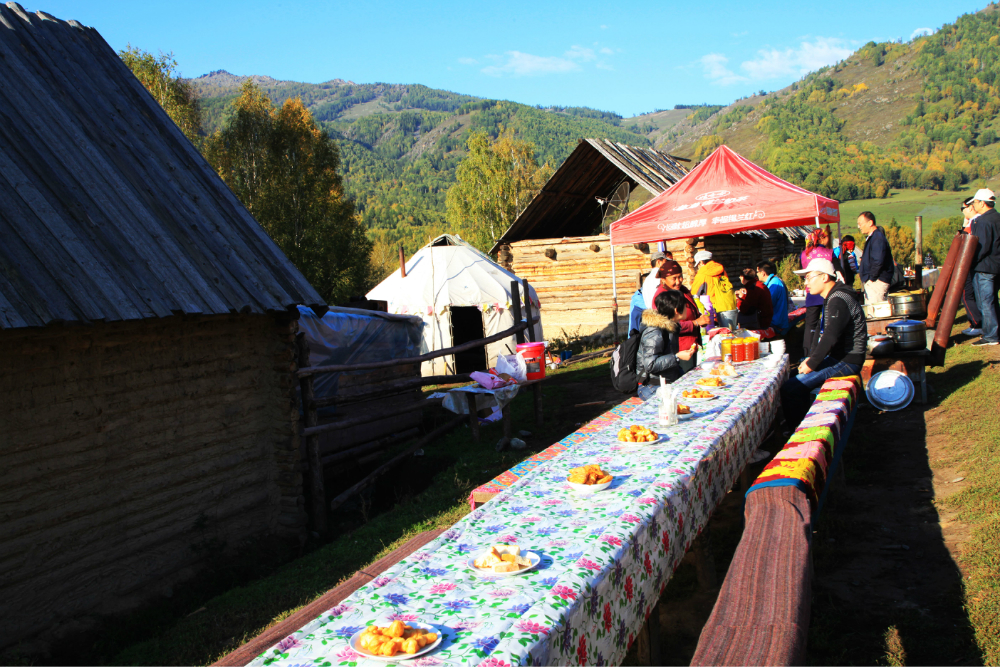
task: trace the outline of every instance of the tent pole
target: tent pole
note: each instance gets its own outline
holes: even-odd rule
[[[816,228],[820,228],[820,220],[818,215],[816,216],[815,217],[815,222]]]
[[[614,247],[609,238],[609,245],[611,252],[611,273],[613,293],[612,310],[612,314],[613,322],[612,322],[614,341],[616,345],[619,339],[617,318],[618,318],[617,290],[616,285],[615,257],[614,252]]]

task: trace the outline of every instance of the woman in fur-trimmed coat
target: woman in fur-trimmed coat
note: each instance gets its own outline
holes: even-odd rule
[[[641,338],[637,358],[636,368],[639,381],[639,395],[644,401],[654,393],[662,376],[668,384],[680,377],[683,373],[679,362],[689,360],[695,352],[695,345],[684,351],[679,351],[679,321],[684,315],[686,302],[682,294],[676,290],[668,290],[657,294],[654,300],[654,309],[644,310],[641,319],[640,334]]]

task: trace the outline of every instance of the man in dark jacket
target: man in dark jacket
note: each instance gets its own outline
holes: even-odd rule
[[[895,266],[887,239],[883,230],[876,225],[875,217],[873,213],[866,211],[860,214],[857,221],[858,228],[867,238],[859,268],[859,272],[867,301],[871,303],[886,301],[889,288],[892,283]]]
[[[771,326],[773,314],[773,307],[770,291],[758,280],[755,268],[746,267],[742,270],[740,278],[743,288],[736,290],[738,306],[738,323],[740,327],[753,330],[764,330]]]
[[[973,208],[979,214],[971,228],[979,243],[973,264],[975,296],[982,316],[982,337],[972,345],[977,346],[990,346],[1000,344],[1000,331],[998,331],[998,286],[997,276],[1000,272],[1000,214],[995,211],[995,197],[993,192],[987,189],[979,189],[974,197]]]
[[[837,281],[833,263],[829,260],[818,258],[812,260],[806,268],[795,273],[805,274],[805,285],[810,292],[824,297],[823,314],[819,339],[813,347],[810,356],[799,364],[797,375],[787,380],[782,386],[780,392],[785,417],[789,427],[794,429],[803,419],[813,400],[811,391],[819,387],[830,377],[857,375],[865,361],[868,336],[866,318],[854,290]]]

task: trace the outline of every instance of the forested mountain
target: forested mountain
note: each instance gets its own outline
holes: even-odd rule
[[[700,120],[693,116],[675,126],[656,146],[699,159],[723,142],[786,179],[842,201],[885,196],[890,188],[956,189],[963,184],[1000,173],[997,114],[1000,109],[1000,12],[993,4],[978,13],[966,15],[932,35],[904,43],[868,43],[844,61],[810,74],[784,90],[736,102]]]
[[[416,85],[360,84],[337,79],[320,84],[307,84],[254,76],[255,83],[277,104],[299,96],[318,122],[339,141],[346,191],[355,199],[363,224],[392,243],[403,241],[410,253],[444,228],[445,198],[448,189],[455,181],[455,170],[466,152],[465,142],[471,130],[481,129],[496,137],[504,126],[513,129],[520,138],[533,142],[538,162],[559,165],[583,137],[600,137],[646,147],[651,140],[636,128],[623,128],[621,115],[580,107],[542,109],[516,103],[482,99]],[[226,109],[246,78],[219,71],[191,80],[201,102],[206,132],[211,133],[220,127]]]
[[[701,159],[723,142],[788,180],[842,201],[886,196],[891,188],[951,189],[1000,173],[997,114],[1000,108],[1000,11],[993,4],[980,12],[964,16],[934,34],[904,43],[869,43],[840,63],[812,73],[783,90],[739,100],[728,106],[685,105],[625,119],[614,113],[579,107],[538,108],[507,101],[488,100],[417,85],[362,84],[336,79],[318,85],[252,77],[276,104],[297,96],[340,144],[345,185],[368,229],[392,242],[402,240],[410,252],[444,228],[445,194],[454,181],[470,131],[482,129],[495,138],[504,126],[535,144],[538,161],[557,167],[583,137],[599,137]],[[215,131],[244,79],[220,70],[191,81],[201,100],[206,132]]]

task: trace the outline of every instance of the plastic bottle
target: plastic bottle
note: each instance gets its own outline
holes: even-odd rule
[[[660,401],[658,414],[659,418],[659,425],[663,427],[674,425],[678,423],[676,397],[672,388],[667,385],[661,376],[661,382],[657,394]]]

